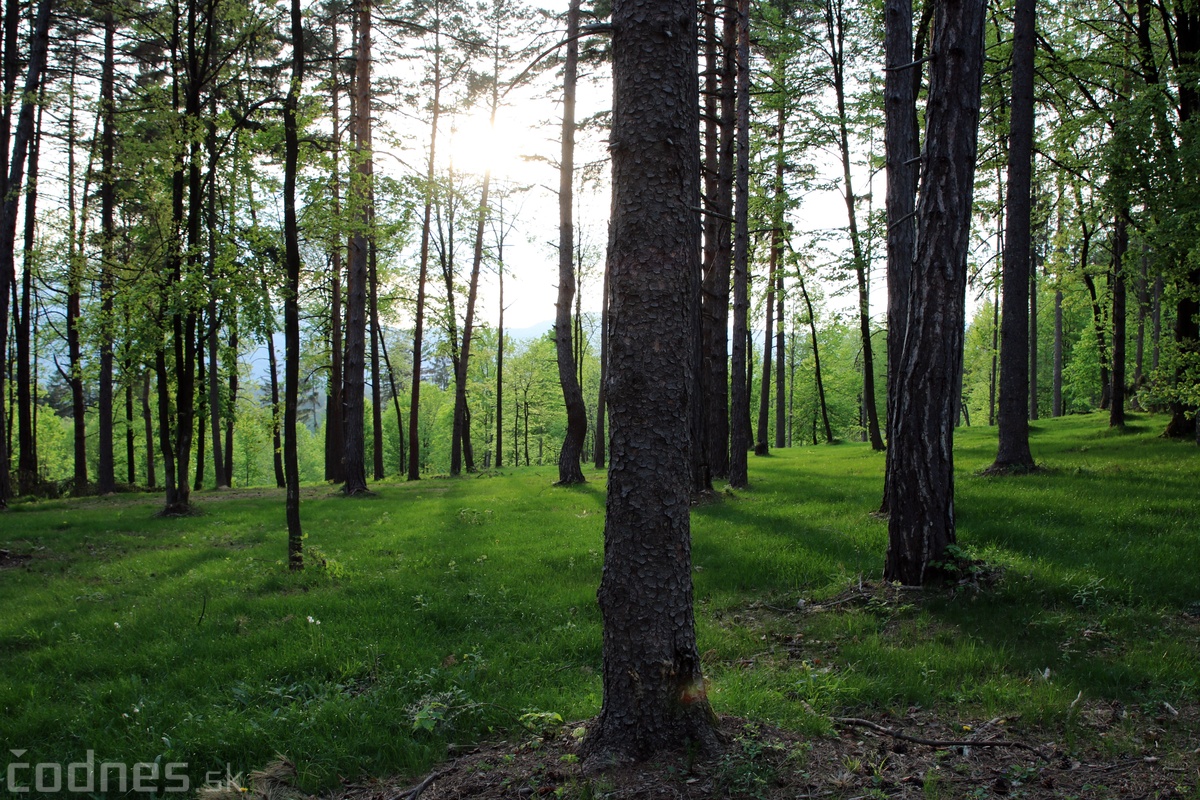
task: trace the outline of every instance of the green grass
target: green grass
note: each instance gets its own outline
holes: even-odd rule
[[[244,772],[283,752],[297,763],[305,789],[329,788],[345,777],[420,772],[445,756],[447,744],[522,732],[524,715],[545,712],[570,720],[593,716],[600,704],[600,620],[595,601],[602,556],[603,474],[590,472],[583,488],[552,488],[553,469],[529,469],[468,478],[380,486],[374,499],[346,500],[319,489],[302,506],[309,554],[326,562],[296,577],[285,570],[282,495],[199,493],[203,516],[157,519],[158,497],[142,495],[21,505],[0,519],[0,547],[35,556],[26,568],[0,571],[0,740],[32,761],[75,762],[91,749],[98,761],[188,761],[194,787],[208,770]],[[961,429],[957,447],[959,538],[967,552],[1005,570],[995,589],[809,614],[780,613],[800,599],[818,600],[881,574],[887,524],[868,515],[878,505],[883,458],[860,444],[801,448],[750,461],[752,487],[696,509],[693,516],[698,630],[716,710],[820,733],[831,716],[918,705],[954,715],[1013,715],[1063,731],[1075,696],[1137,704],[1194,704],[1200,697],[1200,626],[1200,578],[1194,565],[1200,541],[1200,449],[1155,438],[1163,420],[1137,415],[1126,434],[1110,433],[1094,415],[1034,423],[1033,450],[1046,472],[1002,479],[977,475],[994,458],[994,429]]]

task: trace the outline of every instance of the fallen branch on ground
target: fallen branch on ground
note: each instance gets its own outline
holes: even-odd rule
[[[1045,760],[1047,757],[1041,750],[1023,742],[1004,740],[988,740],[984,739],[968,740],[934,740],[917,737],[902,733],[870,721],[858,718],[839,717],[832,720],[843,725],[865,728],[897,739],[938,749],[946,749],[960,747],[1004,747],[1022,749],[1030,752]]]

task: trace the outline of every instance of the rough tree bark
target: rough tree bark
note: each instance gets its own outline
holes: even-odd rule
[[[370,185],[372,180],[370,71],[371,63],[371,0],[357,0],[358,34],[356,53],[354,128],[355,169],[358,175],[352,186],[357,216],[348,251],[346,322],[343,394],[343,417],[345,482],[343,488],[344,494],[353,495],[367,492],[365,465],[365,393],[367,306],[370,209]]]
[[[287,547],[289,568],[294,571],[303,569],[303,537],[300,513],[300,487],[297,440],[300,342],[299,299],[301,259],[296,201],[296,179],[298,170],[299,130],[297,115],[300,93],[304,77],[304,31],[299,0],[291,0],[290,15],[292,46],[292,74],[284,110],[285,154],[284,193],[284,219],[286,284],[284,301],[285,329],[284,452],[283,456],[286,487],[286,515],[288,531]]]
[[[39,104],[35,132],[29,143],[28,189],[25,196],[23,262],[20,300],[14,320],[16,363],[17,417],[19,456],[17,473],[19,489],[22,494],[32,494],[40,483],[35,416],[35,380],[32,369],[35,352],[31,345],[33,297],[34,293],[35,245],[37,214],[39,160],[45,92],[43,87]]]
[[[13,153],[0,209],[0,386],[7,383],[7,338],[9,322],[11,285],[15,275],[15,241],[17,213],[29,144],[33,134],[35,105],[46,63],[53,0],[41,0],[32,37],[27,77],[15,136],[12,143]],[[0,509],[6,508],[11,495],[9,468],[8,438],[6,433],[0,436]],[[6,397],[0,397],[0,432],[7,432],[6,411]],[[15,37],[15,22],[12,31]]]
[[[955,542],[953,462],[953,432],[959,411],[965,313],[965,295],[983,56],[982,51],[985,4],[982,0],[945,0],[934,22],[924,164],[917,209],[917,246],[903,356],[897,367],[893,467],[888,493],[891,499],[885,579],[918,586],[933,577],[932,563],[943,560],[947,546]]]
[[[886,419],[886,438],[889,446],[893,438],[895,370],[902,356],[915,244],[916,227],[914,211],[919,167],[918,128],[915,101],[920,82],[919,67],[913,66],[913,19],[912,0],[884,0],[886,70],[884,88],[886,190],[887,310],[887,359],[888,365]],[[889,482],[886,476],[892,472],[893,450],[890,446],[886,454],[884,494],[880,514],[890,513],[890,499],[886,490]]]
[[[566,54],[563,79],[564,95],[561,146],[559,198],[559,249],[558,294],[556,304],[555,337],[558,371],[567,415],[567,427],[558,462],[560,486],[585,482],[580,463],[587,425],[586,409],[576,371],[572,342],[571,306],[575,295],[573,197],[574,173],[575,101],[578,54],[579,0],[571,0],[568,14]]]
[[[705,408],[707,457],[710,474],[715,477],[729,477],[730,464],[729,318],[730,314],[730,275],[733,253],[731,221],[733,217],[734,159],[736,134],[737,36],[738,12],[735,2],[724,2],[719,53],[716,47],[716,20],[712,19],[707,35],[713,51],[707,60],[706,95],[710,101],[719,99],[719,115],[712,137],[717,140],[709,148],[710,155],[706,160],[706,177],[713,177],[712,185],[706,188],[706,207],[710,213],[705,218],[706,260],[702,285],[703,321],[702,333],[705,358]],[[709,107],[705,116],[712,116],[718,112]],[[715,87],[719,72],[719,90]]]
[[[748,366],[749,349],[746,335],[749,307],[748,252],[750,67],[749,0],[738,0],[736,16],[736,165],[734,184],[735,205],[732,266],[733,270],[733,338],[731,356],[729,483],[736,488],[746,487],[748,483],[747,449],[750,445]]]
[[[603,707],[584,744],[588,762],[598,764],[643,757],[690,742],[709,752],[717,748],[714,718],[707,699],[694,630],[690,542],[691,405],[696,402],[690,326],[679,322],[693,317],[700,272],[700,227],[690,204],[699,181],[699,154],[695,6],[685,0],[617,0],[613,12],[613,210],[609,402],[612,437],[605,535],[605,564],[598,596],[603,617]]]
[[[343,358],[342,275],[343,271],[342,244],[340,237],[335,235],[331,242],[330,299],[330,371],[326,402],[326,429],[325,480],[341,484],[345,479],[343,444],[344,439],[342,402]],[[338,41],[338,7],[333,5],[331,15],[331,68],[330,73],[332,133],[331,174],[332,212],[336,219],[341,216],[341,181],[339,167],[341,151],[340,94],[339,63],[341,59]]]
[[[1029,309],[1032,250],[1031,245],[1031,178],[1034,122],[1034,48],[1036,0],[1017,0],[1015,7],[1012,65],[1012,93],[1010,113],[1009,151],[1006,199],[1007,205],[1003,260],[999,397],[997,418],[998,430],[998,454],[989,470],[994,472],[1027,471],[1036,468],[1029,446]]]
[[[1128,246],[1128,210],[1123,209],[1118,212],[1114,226],[1112,252],[1112,363],[1109,426],[1121,428],[1125,426],[1126,303],[1127,299],[1125,270],[1123,264]]]

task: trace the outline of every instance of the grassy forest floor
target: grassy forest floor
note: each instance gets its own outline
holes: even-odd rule
[[[357,797],[399,797],[431,770],[442,770],[422,798],[477,797],[1200,797],[1200,448],[1156,438],[1165,420],[1134,414],[1126,433],[1109,431],[1100,414],[1033,423],[1032,446],[1043,472],[1006,478],[979,476],[995,455],[995,428],[962,429],[957,437],[959,545],[982,566],[958,587],[917,593],[880,584],[887,523],[870,515],[878,505],[884,458],[860,444],[798,448],[751,460],[751,487],[698,506],[692,514],[698,635],[712,700],[728,734],[728,752],[715,762],[697,763],[685,753],[641,770],[592,777],[580,773],[574,742],[600,703],[600,618],[595,599],[602,558],[604,474],[589,470],[584,487],[553,488],[554,469],[506,469],[465,478],[384,484],[368,499],[343,499],[326,486],[307,488],[303,511],[309,569],[297,576],[286,571],[282,494],[272,489],[195,494],[202,515],[181,519],[156,518],[160,498],[143,494],[19,504],[0,521],[0,740],[30,763],[113,762],[185,762],[193,789],[212,776],[247,773],[281,755],[295,765],[297,790]],[[886,735],[848,717],[930,741],[1001,738],[1021,746],[931,747]]]

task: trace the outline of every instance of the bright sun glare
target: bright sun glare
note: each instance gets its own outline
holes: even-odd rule
[[[534,131],[510,120],[516,115],[514,109],[507,109],[508,114],[498,114],[495,125],[491,125],[488,112],[483,109],[476,109],[467,114],[454,117],[448,137],[448,155],[456,170],[482,176],[487,169],[491,169],[493,178],[500,179],[518,178],[529,171],[530,165],[522,157],[536,152],[540,136]]]

